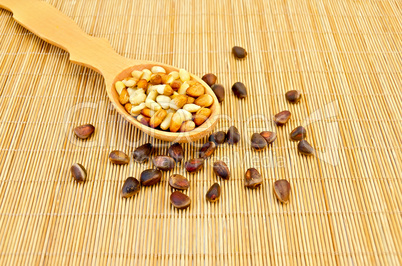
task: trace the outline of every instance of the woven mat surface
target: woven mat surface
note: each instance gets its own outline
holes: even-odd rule
[[[70,17],[88,34],[108,39],[117,52],[129,58],[158,61],[186,69],[199,76],[212,71],[225,87],[227,96],[222,105],[223,116],[215,130],[225,130],[233,124],[241,130],[242,140],[237,146],[221,145],[199,173],[189,176],[180,165],[165,174],[161,183],[151,188],[143,188],[139,194],[128,200],[120,198],[120,188],[128,176],[138,177],[143,170],[152,167],[151,163],[141,165],[132,161],[128,166],[115,166],[108,162],[109,151],[117,149],[130,153],[141,144],[151,142],[158,147],[156,154],[165,154],[170,143],[152,139],[123,120],[109,103],[102,77],[95,72],[69,62],[67,53],[46,43],[17,24],[10,13],[0,9],[0,265],[71,264],[267,265],[271,264],[338,265],[400,265],[402,261],[402,164],[401,160],[402,126],[402,2],[398,0],[379,1],[309,0],[140,1],[136,0],[46,0]],[[172,172],[187,175],[192,183],[187,193],[193,202],[188,210],[179,211],[170,206],[167,178]],[[317,156],[307,157],[298,155],[296,144],[288,139],[289,132],[300,124],[307,128],[309,141],[317,150]],[[253,132],[273,130],[279,135],[272,147],[258,153],[251,149],[249,139]],[[272,191],[274,180],[288,179],[292,187],[290,204],[279,204]],[[243,187],[244,171],[253,166],[263,174],[264,182],[261,188],[252,191]],[[78,141],[71,132],[74,126],[90,122],[96,126],[96,133],[87,141]],[[230,181],[218,180],[212,171],[212,162],[219,159],[227,161],[233,175]],[[77,184],[71,178],[69,168],[75,161],[85,165],[89,174],[87,183]],[[216,204],[205,201],[205,192],[216,181],[222,185],[222,196]],[[272,115],[287,108],[293,113],[287,126],[279,128],[272,123]],[[236,99],[229,89],[235,81],[242,81],[250,90],[246,100]],[[289,105],[283,95],[292,88],[304,92],[303,100],[297,105]],[[249,54],[245,60],[235,60],[230,52],[233,45],[245,46]],[[185,160],[194,156],[205,139],[185,146]]]

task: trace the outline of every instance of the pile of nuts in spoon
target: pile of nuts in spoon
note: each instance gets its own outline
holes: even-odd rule
[[[211,113],[208,108],[214,102],[204,93],[194,93],[201,84],[190,80],[189,74],[183,70],[167,74],[164,68],[154,66],[151,70],[133,71],[132,77],[116,82],[115,87],[120,96],[120,101],[129,113],[135,116],[142,123],[155,128],[159,126],[164,130],[169,130],[173,132],[191,130],[205,121]],[[124,183],[121,192],[122,197],[128,198],[138,193],[142,186],[152,186],[162,181],[162,171],[171,171],[183,158],[183,148],[179,143],[175,143],[168,149],[168,155],[158,155],[153,158],[153,164],[156,169],[147,169],[140,174],[140,181],[133,177],[128,177]],[[209,138],[209,142],[203,145],[199,151],[198,158],[193,158],[187,161],[184,165],[187,172],[192,173],[198,172],[203,168],[205,160],[212,156],[217,146],[224,143],[235,144],[240,141],[240,134],[236,127],[230,127],[227,133],[221,131],[213,133]],[[169,184],[174,191],[170,197],[171,205],[179,209],[186,209],[191,203],[191,199],[181,191],[189,188],[191,182],[185,177],[178,174],[172,174],[169,178]],[[301,154],[310,155],[314,154],[314,149],[306,140],[306,129],[300,125],[292,131],[289,136],[292,141],[299,141],[298,149]],[[254,133],[251,138],[251,147],[258,151],[273,143],[276,139],[276,132],[264,131],[260,133]],[[280,202],[285,203],[289,201],[291,187],[287,180],[283,179],[274,182],[273,190],[275,195]],[[249,168],[244,174],[244,186],[248,188],[258,188],[263,182],[263,177],[256,168]],[[148,161],[153,151],[152,145],[148,143],[135,149],[132,156],[136,162],[143,163]],[[212,74],[206,74],[202,78],[213,90],[219,102],[224,100],[225,93],[223,85],[215,84],[216,76]],[[221,161],[215,161],[213,165],[213,172],[223,180],[228,180],[231,174],[227,165]],[[71,166],[71,173],[77,182],[85,181],[87,174],[86,169],[80,164],[76,163]],[[130,160],[128,155],[120,151],[112,151],[109,155],[109,160],[115,164],[128,164]],[[205,197],[209,202],[216,202],[221,194],[221,186],[215,182],[207,191]],[[92,125],[88,124],[78,127],[74,130],[77,137],[84,139],[89,137],[95,129]],[[236,82],[232,87],[232,91],[239,99],[247,98],[247,88],[242,82]],[[290,118],[291,114],[288,110],[279,113],[274,116],[274,122],[279,126],[285,125]],[[299,103],[301,96],[301,91],[293,90],[286,93],[286,99],[291,103]],[[202,113],[205,117],[198,124],[194,118],[194,125],[182,127],[186,122],[191,121],[190,114],[195,112],[195,118],[200,110],[209,110]],[[232,51],[235,57],[240,59],[247,57],[247,52],[242,47],[234,47]],[[178,119],[175,125],[174,118],[181,109],[188,112],[183,114],[184,119]],[[199,106],[194,108],[191,104]]]
[[[151,69],[135,70],[131,73],[131,76],[115,83],[115,88],[119,96],[119,101],[125,108],[128,113],[135,117],[141,123],[150,127],[172,132],[188,132],[201,125],[209,118],[212,113],[210,107],[214,101],[213,97],[205,92],[204,86],[200,83],[191,79],[190,75],[186,70],[182,69],[168,73],[162,66],[153,66]]]

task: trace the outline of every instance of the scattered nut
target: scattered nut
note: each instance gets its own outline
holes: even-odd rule
[[[264,149],[267,145],[267,141],[259,134],[258,133],[254,133],[251,138],[251,145],[256,151],[260,151]]]
[[[235,95],[240,99],[248,97],[247,96],[247,90],[244,84],[240,82],[236,82],[232,87],[232,90]]]
[[[232,48],[232,52],[235,57],[239,59],[245,58],[247,55],[247,53],[245,49],[241,47],[237,46],[235,46]]]
[[[306,138],[306,136],[307,132],[305,128],[301,126],[299,126],[292,130],[292,132],[290,134],[290,139],[294,141],[299,141]]]
[[[214,173],[223,179],[227,180],[229,179],[231,174],[229,169],[227,165],[222,161],[216,161],[215,163],[214,161],[213,169]]]
[[[128,155],[122,151],[114,150],[109,155],[109,160],[114,164],[122,165],[124,164],[128,164],[130,160]]]
[[[283,203],[288,203],[290,195],[291,188],[290,184],[287,180],[283,179],[281,180],[279,180],[275,181],[274,186],[274,192],[278,200]]]
[[[183,149],[180,143],[174,143],[169,147],[168,152],[169,156],[173,158],[176,162],[177,163],[181,162],[183,158]]]
[[[219,132],[216,132],[210,135],[209,140],[210,141],[214,142],[218,145],[223,144],[225,142],[226,138],[226,133],[222,131],[217,131]]]
[[[298,144],[298,150],[301,154],[308,155],[313,155],[315,152],[314,148],[305,140],[301,140]]]
[[[286,110],[281,112],[280,112],[275,115],[274,118],[274,122],[279,126],[281,126],[287,123],[290,118],[291,114],[288,110]]]
[[[138,162],[141,163],[148,161],[149,157],[151,154],[153,150],[153,147],[151,143],[147,143],[145,144],[140,146],[135,149],[133,153],[133,159]]]
[[[76,182],[82,182],[86,181],[87,173],[87,172],[84,166],[78,163],[76,163],[72,165],[70,169],[72,175]]]
[[[268,131],[264,131],[260,133],[260,134],[266,141],[268,145],[273,143],[276,140],[277,136],[275,132]]]
[[[157,168],[162,171],[167,171],[172,170],[175,166],[175,160],[172,158],[168,156],[164,156],[160,155],[155,157],[154,156],[153,163],[156,168]]]
[[[263,180],[261,175],[255,168],[251,168],[247,170],[245,176],[245,187],[252,188],[256,188],[258,187],[262,184]]]
[[[212,87],[212,89],[215,94],[217,98],[220,103],[223,101],[224,101],[225,96],[225,92],[224,87],[220,84],[214,84]]]
[[[141,186],[139,181],[133,177],[128,177],[125,181],[122,188],[121,192],[121,196],[124,198],[128,198],[133,196],[138,193],[139,193]]]
[[[235,144],[239,142],[240,140],[240,134],[237,128],[233,126],[232,126],[228,129],[227,136],[227,140],[229,144]]]
[[[142,187],[143,186],[151,186],[156,184],[160,182],[161,180],[162,174],[160,170],[152,169],[147,169],[141,173],[140,179]]]
[[[173,188],[181,190],[185,190],[189,188],[190,184],[188,180],[183,176],[179,174],[174,174],[169,177],[169,185]]]
[[[214,183],[209,189],[206,194],[206,200],[213,203],[214,202],[215,202],[220,198],[221,192],[221,188],[219,184],[218,183]]]
[[[91,124],[87,124],[79,126],[74,129],[74,132],[77,137],[81,139],[85,139],[89,137],[94,133],[95,127]]]
[[[205,159],[209,157],[214,153],[216,146],[217,145],[213,142],[208,142],[202,146],[199,152],[199,157]]]
[[[202,79],[203,81],[209,85],[207,86],[211,86],[210,87],[215,84],[215,83],[217,79],[217,78],[214,74],[210,73],[206,74],[202,77]]]
[[[204,159],[200,158],[193,158],[195,159],[191,159],[185,163],[185,167],[188,172],[193,173],[198,171],[202,169],[204,165]]]
[[[190,206],[191,202],[190,198],[186,195],[179,191],[176,191],[172,193],[170,197],[170,201],[173,206],[178,209],[185,209]]]
[[[291,90],[287,92],[286,92],[285,96],[287,100],[291,103],[298,103],[300,101],[301,97],[301,92],[297,90]]]

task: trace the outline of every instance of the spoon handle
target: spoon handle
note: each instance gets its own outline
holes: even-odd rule
[[[74,21],[49,4],[36,0],[0,0],[0,7],[12,12],[15,20],[21,25],[47,42],[65,50],[70,53],[70,60],[74,63],[88,67],[100,73],[106,77],[113,77],[126,67],[133,65],[133,60],[128,59],[117,54],[106,39],[93,37],[82,31]]]

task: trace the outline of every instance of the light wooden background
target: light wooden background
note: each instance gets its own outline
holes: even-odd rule
[[[242,141],[236,146],[221,145],[203,171],[189,177],[192,187],[186,192],[192,199],[192,206],[183,212],[173,209],[169,202],[170,189],[167,183],[168,172],[159,185],[141,190],[140,194],[129,200],[120,198],[119,191],[126,177],[137,176],[152,164],[121,166],[111,165],[106,157],[115,148],[131,154],[135,147],[149,141],[158,146],[157,154],[166,153],[169,143],[153,140],[126,123],[113,109],[109,103],[101,76],[87,69],[69,63],[67,53],[42,41],[16,23],[9,12],[0,9],[0,265],[118,264],[267,265],[271,264],[338,265],[397,265],[402,263],[402,179],[401,145],[402,32],[402,2],[398,0],[379,1],[319,0],[228,0],[222,1],[46,0],[69,16],[90,35],[107,38],[119,53],[130,58],[158,61],[184,68],[199,76],[212,71],[226,88],[227,97],[222,105],[223,118],[216,128],[223,130],[234,124],[242,131]],[[221,183],[223,194],[216,204],[207,203],[204,198],[206,191],[217,179],[212,172],[212,162],[218,159],[227,160],[234,177]],[[288,133],[297,125],[306,125],[309,140],[319,151],[319,157],[306,158],[297,154],[296,144],[288,140]],[[271,148],[259,153],[251,151],[248,140],[252,133],[274,129],[279,137]],[[273,181],[287,178],[293,187],[289,205],[279,204],[272,193]],[[243,175],[248,167],[258,168],[265,178],[260,190],[243,189]],[[78,141],[72,134],[71,129],[84,122],[96,125],[96,134],[87,141]],[[87,166],[89,176],[86,184],[75,184],[68,170],[75,161]],[[276,128],[271,121],[272,115],[285,109],[292,111],[292,118],[286,127]],[[242,101],[234,97],[229,88],[235,81],[242,81],[249,88],[249,97]],[[290,89],[303,90],[304,97],[299,105],[288,105],[283,94]],[[249,53],[246,60],[236,61],[229,52],[234,44],[246,47]],[[197,149],[205,140],[185,145],[186,159],[196,155]],[[182,166],[171,172],[182,173]]]

